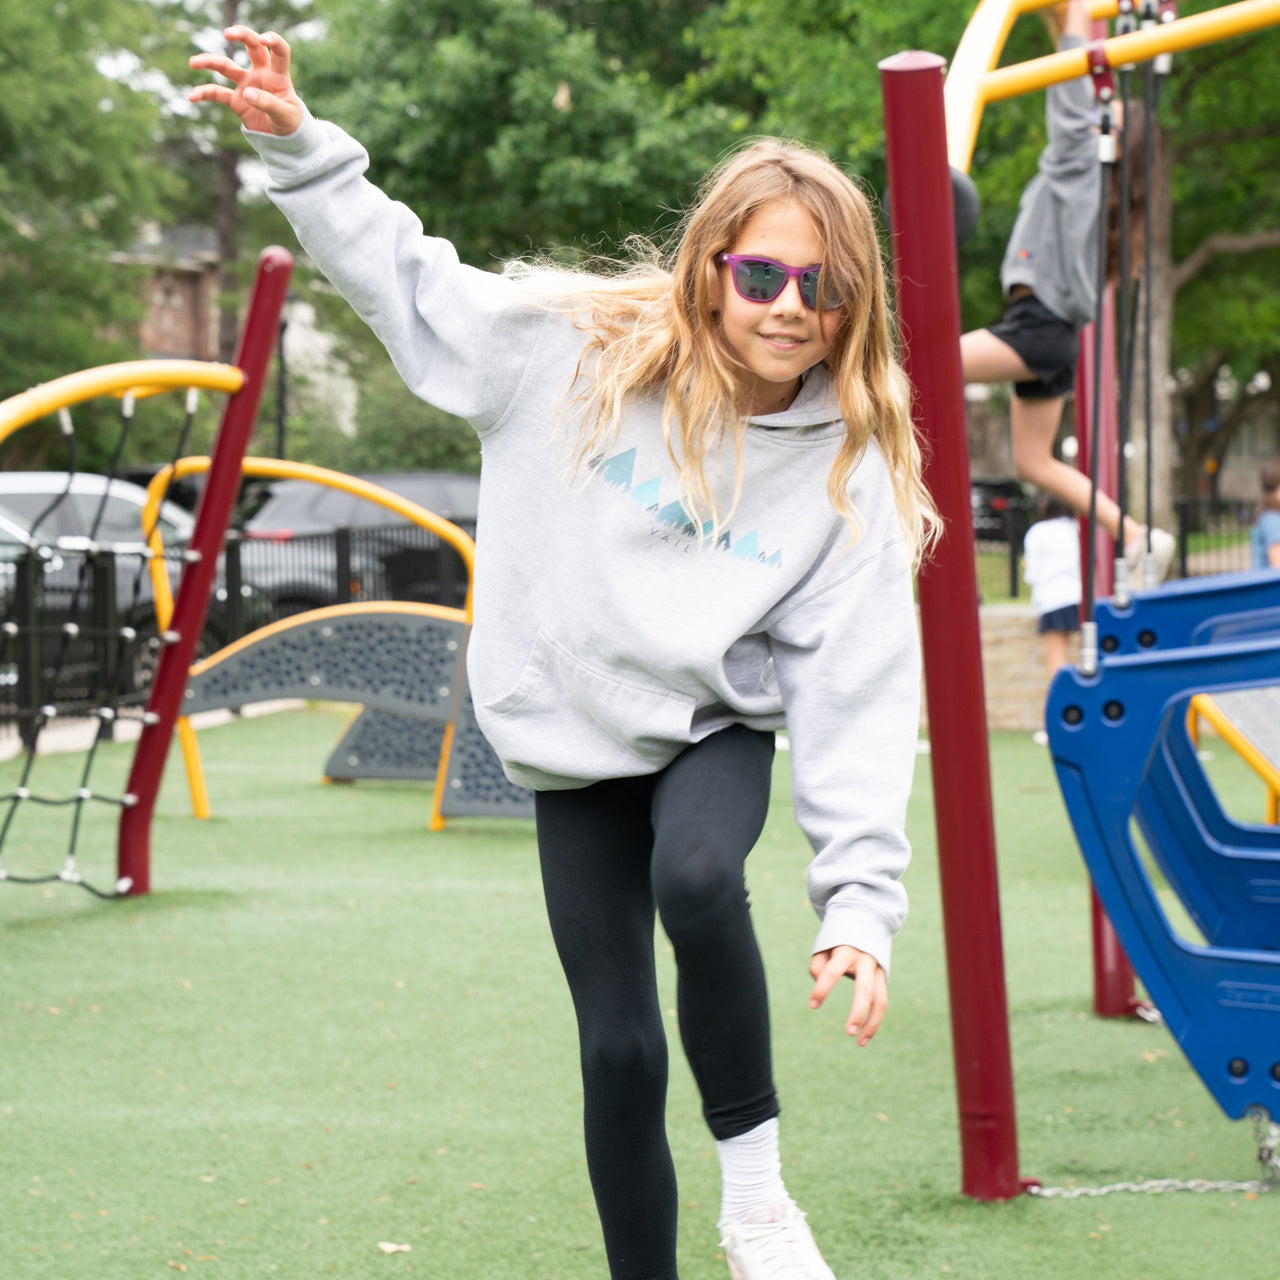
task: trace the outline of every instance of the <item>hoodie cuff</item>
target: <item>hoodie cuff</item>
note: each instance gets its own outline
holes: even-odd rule
[[[278,135],[270,132],[254,131],[241,125],[241,132],[254,148],[265,158],[271,155],[298,157],[306,154],[317,146],[320,140],[320,124],[304,105],[303,119],[298,128],[290,135]]]
[[[893,933],[888,923],[876,913],[857,903],[843,904],[835,900],[828,905],[812,949],[813,953],[829,950],[840,945],[847,945],[872,955],[889,976]]]

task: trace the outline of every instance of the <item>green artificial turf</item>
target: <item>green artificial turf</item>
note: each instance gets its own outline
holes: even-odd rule
[[[102,903],[72,886],[0,888],[0,1277],[131,1280],[185,1273],[213,1277],[421,1276],[491,1280],[601,1280],[606,1274],[582,1153],[573,1019],[544,919],[531,824],[467,819],[427,834],[428,790],[398,783],[323,787],[319,775],[343,717],[314,709],[235,723],[200,735],[215,817],[193,821],[175,751],[153,829],[153,894]],[[787,1179],[840,1280],[1217,1280],[1273,1280],[1280,1196],[1180,1195],[981,1204],[962,1198],[927,757],[910,807],[912,915],[896,947],[890,1016],[875,1043],[859,1051],[842,1034],[843,1007],[809,1011],[806,961],[815,923],[803,896],[804,845],[790,817],[788,758],[780,753],[770,822],[749,867],[756,920],[769,967]],[[1046,754],[1026,734],[993,734],[992,758],[1022,1170],[1053,1186],[1149,1177],[1248,1179],[1258,1174],[1250,1129],[1222,1117],[1162,1027],[1091,1016],[1087,886]],[[674,1051],[669,1126],[681,1180],[683,1280],[724,1280],[715,1231],[719,1175],[679,1048]],[[69,813],[24,807],[3,849],[10,873],[58,868]],[[99,883],[111,882],[115,811],[95,808],[84,833],[83,871]],[[1219,749],[1210,767],[1232,809],[1261,817],[1261,789]],[[43,792],[77,785],[76,758],[43,757],[33,784]],[[108,749],[99,785],[122,781],[131,749]],[[668,1009],[675,1003],[665,946],[661,976]],[[0,789],[12,786],[19,764],[0,765]],[[387,1255],[378,1242],[412,1247]]]

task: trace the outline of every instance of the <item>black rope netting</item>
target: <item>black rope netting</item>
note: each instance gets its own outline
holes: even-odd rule
[[[126,895],[132,885],[118,880],[110,890],[94,886],[81,875],[77,862],[86,807],[97,803],[120,810],[136,802],[128,792],[116,796],[95,789],[92,780],[101,744],[114,740],[116,722],[128,718],[154,723],[155,717],[144,709],[159,645],[177,638],[168,630],[153,636],[133,625],[154,602],[143,589],[154,555],[149,544],[159,518],[160,503],[139,541],[100,540],[99,535],[134,421],[136,397],[130,392],[122,397],[118,431],[104,485],[84,535],[55,535],[59,509],[72,501],[80,462],[76,432],[69,409],[57,410],[69,461],[64,488],[37,515],[29,526],[26,550],[14,565],[13,588],[6,599],[0,629],[0,670],[12,672],[13,697],[2,718],[16,722],[23,744],[19,779],[9,792],[0,792],[0,880],[21,884],[73,883],[106,900]],[[71,808],[70,830],[60,871],[25,876],[10,871],[3,862],[17,816],[24,804]],[[70,796],[38,793],[32,782],[42,738],[54,723],[73,719],[97,721],[79,773],[78,784]],[[164,493],[168,494],[177,460],[185,454],[199,400],[197,390],[187,390],[184,418],[171,461]],[[65,572],[72,557],[75,561],[65,609],[58,608],[60,622],[48,622],[50,580]],[[129,575],[120,591],[120,568],[127,565]]]

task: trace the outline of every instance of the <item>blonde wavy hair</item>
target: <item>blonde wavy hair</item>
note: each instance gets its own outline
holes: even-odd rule
[[[895,334],[875,221],[867,200],[854,182],[824,155],[797,143],[765,138],[731,155],[706,176],[694,204],[681,219],[673,250],[663,254],[645,240],[630,241],[630,264],[602,263],[603,272],[568,271],[537,263],[513,264],[543,305],[572,313],[588,337],[573,382],[584,387],[571,401],[582,410],[570,469],[579,474],[616,438],[627,399],[664,394],[663,429],[667,450],[679,474],[682,500],[699,525],[709,524],[714,540],[740,500],[742,477],[741,448],[748,422],[749,371],[727,343],[720,319],[722,282],[716,255],[732,248],[751,217],[778,201],[798,203],[812,218],[823,248],[822,296],[842,299],[826,363],[846,430],[827,483],[830,502],[849,524],[853,541],[862,535],[861,517],[849,498],[849,483],[870,438],[875,438],[887,462],[905,540],[917,566],[937,538],[942,524],[923,482],[921,448],[912,422],[910,387],[897,360]],[[733,442],[735,463],[732,501],[721,510],[704,467],[728,437]]]

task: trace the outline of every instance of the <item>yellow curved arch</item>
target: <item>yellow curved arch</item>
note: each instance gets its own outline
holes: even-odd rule
[[[474,567],[474,542],[465,532],[451,522],[389,490],[343,473],[312,465],[258,457],[245,457],[241,474],[255,478],[304,480],[341,490],[380,505],[441,538],[458,552],[467,570],[468,586],[464,607],[468,624],[471,619],[472,584]],[[142,518],[144,530],[151,529],[148,544],[154,554],[150,564],[158,625],[162,631],[168,626],[173,606],[172,592],[163,560],[163,541],[157,519],[160,504],[171,482],[209,469],[210,459],[206,456],[190,456],[159,470],[149,484]]]
[[[1198,717],[1204,717],[1224,740],[1260,778],[1266,789],[1266,820],[1270,825],[1280,823],[1280,770],[1236,725],[1217,702],[1209,694],[1196,694],[1190,701],[1187,714],[1193,742],[1198,745]]]
[[[1061,52],[1007,67],[995,67],[1014,21],[1023,13],[1046,7],[1055,0],[981,0],[951,61],[944,89],[949,163],[955,168],[968,171],[984,106],[992,102],[1021,95],[1088,74],[1088,56],[1083,48]],[[1149,61],[1163,53],[1175,53],[1280,24],[1280,0],[1241,0],[1237,3],[1108,39],[1104,43],[1105,58],[1112,67]],[[1118,8],[1112,0],[1094,0],[1089,12],[1095,19],[1113,17]]]
[[[467,590],[462,610],[407,602],[366,602],[332,606],[297,617],[366,611],[373,607],[391,611],[426,612],[457,618],[469,627],[471,623],[474,570],[474,542],[462,529],[427,509],[384,488],[349,475],[313,465],[259,457],[245,457],[242,462],[242,474],[253,478],[305,480],[340,490],[375,503],[430,532],[454,548],[462,558],[467,572]],[[159,507],[172,481],[208,471],[211,461],[208,456],[190,456],[159,470],[149,483],[142,515],[143,529],[153,555],[149,563],[157,625],[161,633],[168,628],[173,612],[173,598],[158,521]],[[195,733],[186,717],[179,717],[176,728],[184,759],[194,816],[207,819],[211,812]],[[196,673],[247,644],[260,630],[231,644],[191,668]],[[446,825],[439,811],[442,799],[439,786],[435,789],[429,826],[434,832]],[[446,726],[438,776],[443,777],[452,745],[453,721]],[[293,619],[281,619],[264,630],[282,630],[293,624]]]
[[[270,636],[290,630],[304,620],[307,624],[328,619],[339,619],[376,612],[382,614],[397,614],[420,617],[424,616],[469,624],[468,612],[453,607],[413,601],[367,601],[326,606],[276,620],[230,643],[208,657],[192,665],[189,673],[194,676],[202,674],[243,650]]]
[[[230,365],[189,360],[139,360],[119,363],[76,372],[29,389],[0,402],[0,442],[22,427],[60,409],[103,395],[133,395],[139,398],[174,389],[197,388],[234,393],[242,388],[244,376],[239,368]]]

